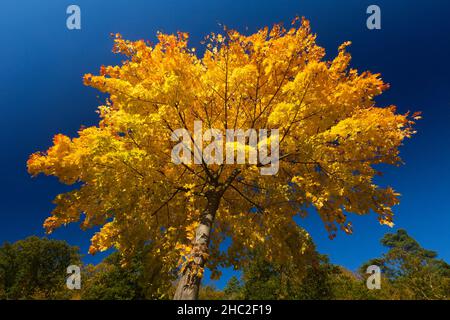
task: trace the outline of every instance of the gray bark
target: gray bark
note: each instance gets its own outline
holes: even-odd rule
[[[196,230],[193,246],[194,250],[194,259],[193,263],[202,268],[204,268],[206,261],[202,255],[208,253],[208,249],[210,240],[211,229],[213,225],[215,216],[221,199],[221,193],[216,191],[211,191],[206,195],[207,201],[207,205],[201,216],[200,223]],[[198,295],[201,282],[201,277],[194,277],[190,280],[190,271],[192,270],[192,266],[188,266],[185,270],[180,279],[174,296],[174,300],[194,300],[198,299]]]

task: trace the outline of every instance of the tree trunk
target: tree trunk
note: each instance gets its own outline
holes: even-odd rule
[[[174,300],[197,300],[202,277],[192,276],[191,271],[194,267],[204,268],[206,261],[205,257],[207,256],[210,239],[211,228],[212,228],[216,212],[219,206],[221,197],[221,193],[216,191],[211,191],[206,194],[207,202],[206,207],[201,216],[200,223],[196,230],[193,246],[193,252],[194,258],[192,263],[186,267],[178,283],[176,291],[174,296]]]

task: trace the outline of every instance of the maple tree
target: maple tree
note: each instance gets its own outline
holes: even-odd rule
[[[113,52],[127,56],[122,65],[101,67],[99,75],[85,74],[84,83],[110,95],[104,104],[98,108],[100,118],[99,125],[81,129],[73,139],[61,134],[55,136],[51,147],[44,153],[33,153],[28,162],[28,170],[33,176],[42,173],[56,176],[65,184],[77,184],[74,190],[57,196],[54,201],[56,206],[44,225],[48,232],[62,225],[81,220],[81,228],[103,226],[92,238],[90,254],[115,246],[126,260],[146,244],[151,243],[154,256],[164,262],[166,273],[178,268],[180,277],[175,299],[196,299],[205,267],[211,268],[213,277],[219,277],[218,266],[242,266],[255,246],[262,247],[268,261],[290,262],[306,251],[308,234],[301,234],[293,217],[305,215],[311,205],[321,217],[332,238],[340,228],[349,234],[352,230],[346,213],[365,214],[375,211],[381,224],[392,224],[392,206],[398,203],[398,194],[391,188],[378,187],[373,181],[377,164],[400,165],[399,147],[404,139],[413,135],[412,123],[419,115],[397,114],[394,106],[378,107],[373,99],[389,87],[378,74],[357,71],[349,66],[351,57],[346,50],[349,41],[340,46],[336,58],[325,61],[325,50],[319,46],[307,20],[295,19],[290,28],[276,25],[247,36],[226,28],[222,34],[212,34],[206,38],[205,51],[201,57],[189,46],[187,33],[172,35],[158,33],[156,45],[142,40],[129,41],[116,34]],[[279,129],[279,172],[272,176],[260,175],[261,164],[209,164],[201,160],[199,164],[176,164],[171,161],[171,151],[177,142],[170,139],[174,130],[184,128],[192,132],[194,121],[202,121],[205,128],[230,129]],[[227,250],[221,250],[220,245],[226,237],[232,240]],[[247,148],[238,142],[230,142],[226,147]],[[270,135],[265,142],[270,144]]]

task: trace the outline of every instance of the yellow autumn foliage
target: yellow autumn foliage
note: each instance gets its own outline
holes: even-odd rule
[[[289,233],[296,231],[295,217],[305,215],[308,206],[315,208],[332,237],[339,229],[352,232],[348,214],[364,215],[375,211],[381,223],[391,225],[393,221],[392,207],[398,203],[398,194],[391,188],[382,188],[374,183],[378,164],[400,165],[399,149],[403,141],[414,133],[410,116],[396,113],[394,106],[382,107],[377,105],[374,99],[389,87],[377,73],[360,72],[350,67],[349,42],[340,46],[336,57],[330,61],[325,60],[325,50],[316,44],[316,35],[311,32],[309,22],[304,19],[286,29],[280,25],[263,29],[249,36],[231,30],[209,35],[203,56],[188,47],[188,35],[184,33],[173,35],[158,33],[158,42],[154,45],[142,40],[129,41],[116,34],[113,52],[127,56],[120,66],[102,66],[99,75],[86,74],[84,83],[109,95],[105,104],[99,107],[100,120],[97,126],[81,129],[75,138],[57,134],[47,152],[33,154],[28,161],[28,170],[33,176],[40,173],[56,176],[65,184],[78,184],[75,190],[55,197],[56,207],[44,224],[48,232],[64,224],[82,220],[82,228],[104,226],[92,239],[91,253],[116,246],[126,257],[150,241],[170,267],[176,267],[180,255],[189,256],[192,238],[207,202],[206,193],[224,189],[215,217],[209,246],[208,266],[214,269],[218,264],[240,266],[253,246],[263,246],[268,258],[284,261],[305,250],[301,243],[295,248],[287,244]],[[171,160],[171,151],[175,143],[170,138],[174,129],[185,128],[192,132],[195,120],[202,120],[205,128],[232,129],[280,129],[280,170],[275,176],[261,176],[256,164],[208,164],[175,165]],[[227,252],[218,249],[225,237],[232,240]],[[203,269],[198,269],[196,274],[203,275]]]

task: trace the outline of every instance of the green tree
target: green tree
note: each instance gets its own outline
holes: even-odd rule
[[[237,300],[242,298],[242,285],[238,278],[236,276],[232,276],[227,283],[226,287],[224,288],[224,292],[226,299],[233,300]]]
[[[244,271],[242,290],[244,299],[260,299],[264,300],[281,299],[310,300],[326,300],[337,299],[341,300],[366,299],[376,299],[377,297],[371,291],[367,289],[362,278],[348,270],[344,268],[330,263],[328,257],[315,252],[315,254],[308,260],[306,265],[300,267],[293,265],[277,265],[264,260],[257,257]]]
[[[72,297],[74,292],[66,288],[67,267],[70,265],[80,265],[81,261],[78,248],[71,246],[64,241],[54,240],[33,236],[11,244],[7,242],[0,247],[0,299],[67,299]]]
[[[119,252],[115,252],[106,258],[99,264],[95,266],[89,265],[84,268],[83,274],[86,279],[84,283],[81,298],[88,300],[125,300],[148,299],[165,299],[173,295],[173,289],[172,282],[175,278],[175,272],[172,276],[162,271],[162,261],[148,250],[137,253],[130,261],[124,261]]]
[[[284,268],[280,265],[276,263],[271,263],[265,260],[259,253],[254,256],[253,261],[244,267],[244,273],[243,298],[246,300],[272,300],[285,298],[283,294],[288,291],[287,284],[283,279],[283,277],[286,273],[286,268]],[[288,279],[285,275],[284,279]]]
[[[281,299],[299,299],[301,295],[301,287],[303,282],[308,275],[312,275],[314,271],[320,272],[318,268],[320,261],[323,257],[317,253],[315,246],[308,234],[298,226],[294,231],[285,233],[285,242],[289,248],[289,258],[285,259],[286,263],[279,263],[278,261],[268,260],[263,247],[257,247],[251,252],[252,260],[243,267],[243,281],[241,293],[243,299],[262,299],[266,300]],[[298,244],[304,244],[300,248]],[[312,280],[312,283],[316,280]]]
[[[140,283],[141,273],[141,262],[135,261],[131,266],[125,267],[121,267],[120,262],[120,258],[117,253],[113,253],[98,265],[87,265],[84,269],[83,275],[85,279],[81,298],[88,300],[119,300],[144,299],[144,294]]]
[[[389,249],[382,257],[370,260],[360,268],[363,273],[368,265],[377,265],[381,268],[385,278],[384,284],[393,287],[390,298],[395,299],[449,299],[450,295],[450,265],[444,261],[437,258],[437,252],[425,249],[403,229],[399,229],[396,233],[388,233],[382,238],[381,243]]]
[[[329,277],[331,292],[330,298],[336,300],[371,300],[386,299],[385,293],[388,291],[382,290],[371,290],[367,288],[366,282],[364,277],[341,266],[334,266],[334,269],[332,273]],[[383,285],[383,289],[386,289],[386,285]]]
[[[199,299],[202,300],[224,300],[226,297],[224,291],[218,289],[213,285],[205,285],[200,288],[199,295]]]
[[[306,268],[304,276],[299,287],[295,293],[295,298],[303,300],[319,300],[317,299],[325,300],[333,298],[332,275],[338,271],[338,268],[330,263],[328,257],[324,255],[317,254],[317,258]]]

